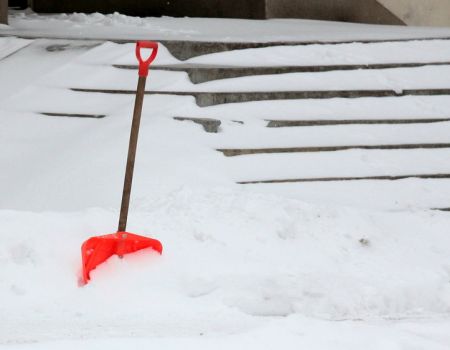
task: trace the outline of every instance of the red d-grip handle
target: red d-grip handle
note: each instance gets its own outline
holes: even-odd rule
[[[138,60],[139,64],[139,69],[138,73],[140,77],[147,77],[150,65],[156,57],[158,49],[158,43],[156,42],[144,41],[137,41],[136,46],[136,56]],[[142,59],[141,52],[141,48],[145,48],[152,49],[152,51],[149,57],[145,60]]]

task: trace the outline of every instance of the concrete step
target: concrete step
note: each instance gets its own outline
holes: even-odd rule
[[[255,92],[202,92],[180,91],[146,91],[145,94],[150,95],[166,95],[189,96],[195,97],[198,106],[203,107],[220,104],[272,100],[307,99],[353,98],[368,97],[391,97],[414,96],[425,96],[450,95],[450,88],[448,89],[423,89],[405,90],[398,92],[391,90],[352,90],[330,91],[277,91]],[[92,93],[121,94],[136,94],[135,90],[102,89],[80,88],[69,88],[73,91]]]
[[[431,62],[429,63],[397,63],[375,64],[343,65],[329,65],[307,66],[286,66],[256,67],[218,66],[198,64],[185,64],[163,65],[156,65],[151,67],[152,70],[175,71],[187,72],[191,82],[195,84],[215,80],[257,75],[266,75],[296,73],[309,73],[335,71],[369,69],[367,70],[380,69],[405,68],[414,68],[427,66],[450,65],[450,62]],[[113,66],[119,69],[127,69],[138,70],[138,65],[122,65],[118,64]]]
[[[410,174],[408,175],[379,175],[375,176],[353,177],[333,177],[311,178],[285,179],[262,180],[252,181],[240,181],[236,183],[241,184],[265,184],[284,183],[307,182],[323,182],[346,181],[376,180],[385,180],[392,181],[406,179],[410,178],[429,179],[450,179],[450,174]]]
[[[275,148],[249,148],[245,149],[241,148],[231,149],[217,149],[217,151],[222,152],[225,156],[230,157],[246,155],[280,153],[297,153],[326,152],[332,152],[356,149],[377,150],[395,150],[418,149],[435,149],[450,148],[450,143],[422,143],[418,144],[407,144],[361,145],[351,145],[333,146],[297,147]]]

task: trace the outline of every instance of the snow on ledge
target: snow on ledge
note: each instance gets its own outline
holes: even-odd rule
[[[81,13],[44,15],[35,13],[28,9],[24,11],[10,11],[9,28],[0,28],[0,35],[14,35],[32,37],[51,37],[130,40],[141,39],[166,40],[211,41],[231,42],[236,41],[248,42],[293,41],[332,41],[375,40],[390,40],[401,39],[450,37],[450,28],[413,27],[361,24],[312,20],[290,19],[253,20],[235,19],[199,18],[148,17],[144,18],[128,16],[117,13],[104,15],[99,13],[87,14]]]

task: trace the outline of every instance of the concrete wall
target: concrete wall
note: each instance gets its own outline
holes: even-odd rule
[[[310,19],[368,23],[381,24],[404,24],[404,22],[391,13],[388,9],[381,5],[375,0],[266,0],[266,14],[267,18],[288,18],[292,17]]]
[[[401,19],[408,25],[421,26],[450,26],[450,0],[377,0]]]
[[[35,12],[83,12],[90,13],[95,12],[106,13],[119,12],[123,14],[138,16],[162,16],[164,15],[178,17],[212,17],[241,18],[260,19],[265,17],[264,9],[264,0],[33,0],[32,5]]]
[[[0,0],[0,23],[7,24],[8,22],[8,0]]]
[[[31,5],[28,3],[32,1],[30,0],[9,0],[9,6],[10,8],[19,9],[25,9]]]
[[[450,26],[450,0],[28,0],[36,12],[89,12],[111,13],[116,11],[125,14],[139,16],[169,16],[248,18],[252,19],[273,18],[298,18],[354,22],[382,24],[393,24]]]

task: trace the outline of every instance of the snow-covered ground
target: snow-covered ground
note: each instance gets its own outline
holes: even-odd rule
[[[450,207],[450,179],[411,179],[396,181],[375,181],[238,185],[236,181],[318,177],[450,173],[450,150],[354,150],[308,154],[266,154],[227,158],[215,149],[230,147],[288,147],[372,144],[449,143],[450,123],[397,125],[355,125],[268,129],[266,119],[328,119],[425,118],[450,117],[450,96],[439,96],[251,102],[198,108],[192,97],[150,95],[145,98],[128,230],[160,239],[165,246],[162,257],[146,250],[121,259],[113,258],[92,272],[92,281],[84,287],[78,286],[81,242],[93,235],[115,232],[134,96],[84,93],[68,90],[75,87],[134,89],[137,72],[112,68],[111,64],[135,64],[133,45],[89,40],[2,38],[0,44],[0,266],[0,349],[101,349],[157,347],[164,349],[422,349],[450,349],[450,214],[429,209]],[[89,39],[110,38],[134,38],[242,41],[389,39],[450,36],[450,29],[389,27],[290,20],[253,21],[161,18],[142,19],[116,15],[82,14],[41,16],[16,12],[10,18],[10,26],[1,26],[0,35],[53,36]],[[151,71],[146,89],[156,91],[230,91],[255,90],[348,89],[448,88],[448,66],[402,69],[316,73],[240,78],[193,85],[184,72]],[[266,48],[214,54],[193,58],[187,63],[254,65],[352,64],[450,61],[450,40],[435,40],[394,43],[323,45]],[[205,133],[200,125],[173,120],[174,116],[218,118],[222,123],[218,134]],[[106,114],[100,119],[43,116],[40,112]],[[156,64],[171,64],[179,62],[162,46]]]

